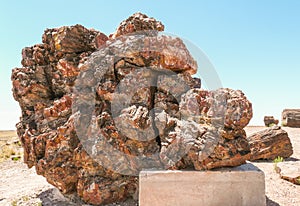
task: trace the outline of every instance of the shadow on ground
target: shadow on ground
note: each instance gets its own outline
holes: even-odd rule
[[[298,158],[290,157],[288,158],[287,158],[283,161],[299,161],[299,159]]]
[[[280,204],[277,204],[279,203],[272,201],[274,200],[269,199],[266,195],[266,205],[269,206],[280,206]]]
[[[56,188],[52,188],[42,192],[38,196],[42,202],[42,205],[45,206],[74,206],[79,204],[72,203],[72,201],[63,196]]]
[[[84,204],[79,198],[72,195],[70,195],[67,197],[61,194],[57,188],[53,188],[42,192],[38,196],[41,201],[43,206],[91,206],[88,204]],[[107,206],[136,206],[138,205],[137,201],[130,198],[124,202],[120,203],[114,203],[106,205]]]

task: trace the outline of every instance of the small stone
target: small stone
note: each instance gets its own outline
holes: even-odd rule
[[[264,122],[265,126],[270,127],[271,126],[278,125],[279,121],[279,120],[276,119],[272,116],[265,116],[264,118]]]
[[[277,172],[278,171],[282,179],[286,180],[294,184],[299,185],[300,185],[300,162],[298,161],[291,161],[287,162],[280,162],[276,164],[277,169],[278,168]]]

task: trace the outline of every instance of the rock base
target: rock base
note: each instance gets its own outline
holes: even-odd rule
[[[251,164],[245,164],[241,166],[233,168],[225,168],[212,171],[144,171],[140,172],[139,185],[139,206],[179,206],[183,205],[196,206],[222,205],[241,206],[266,206],[265,189],[265,182],[264,173],[256,167]]]

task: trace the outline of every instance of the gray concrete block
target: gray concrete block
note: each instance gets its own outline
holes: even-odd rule
[[[248,164],[233,168],[226,168],[210,171],[144,171],[140,172],[139,185],[139,205],[142,206],[220,206],[266,206],[265,189],[265,180],[264,173],[252,164],[248,163]]]

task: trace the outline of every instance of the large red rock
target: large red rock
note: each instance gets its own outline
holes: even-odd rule
[[[86,203],[97,205],[123,201],[132,196],[136,196],[138,180],[136,176],[142,169],[178,169],[191,167],[197,170],[209,169],[226,166],[236,166],[242,164],[249,158],[250,150],[243,128],[248,124],[252,116],[252,105],[242,92],[229,89],[221,89],[214,91],[201,90],[201,79],[190,76],[197,72],[197,63],[194,59],[181,39],[159,34],[164,28],[162,23],[143,14],[137,13],[122,22],[115,33],[109,38],[103,33],[78,25],[45,30],[42,44],[24,48],[22,52],[22,68],[17,68],[12,71],[13,94],[22,109],[21,121],[17,125],[17,130],[24,148],[24,161],[30,167],[35,166],[37,173],[46,177],[47,181],[58,188],[65,194],[76,194]]]

